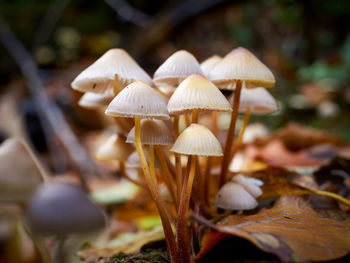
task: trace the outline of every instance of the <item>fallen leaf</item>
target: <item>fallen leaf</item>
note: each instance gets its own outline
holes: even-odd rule
[[[339,258],[344,256],[350,252],[350,219],[342,220],[342,221],[322,216],[313,209],[309,201],[304,200],[302,197],[286,195],[280,198],[276,203],[273,208],[267,209],[263,209],[257,214],[248,216],[242,215],[231,215],[220,222],[216,225],[210,225],[214,230],[209,231],[204,235],[201,250],[195,258],[196,261],[203,257],[208,250],[208,246],[213,247],[217,242],[226,237],[223,233],[229,235],[246,239],[265,252],[271,253],[279,257],[282,261],[287,262],[325,261]]]
[[[339,137],[330,133],[322,131],[308,127],[297,124],[292,122],[287,125],[283,128],[275,132],[271,133],[267,139],[262,139],[254,141],[256,144],[261,146],[265,145],[270,141],[274,139],[278,139],[282,140],[287,149],[294,151],[298,151],[322,144],[328,144],[336,146],[344,146],[345,142]]]
[[[77,254],[81,259],[87,262],[97,262],[102,259],[106,259],[120,253],[126,253],[126,254],[138,252],[141,248],[143,246],[148,243],[164,239],[164,234],[163,229],[160,225],[150,230],[144,231],[140,231],[136,233],[128,233],[122,234],[117,237],[109,242],[105,248],[97,248],[89,246],[86,246],[80,250]]]

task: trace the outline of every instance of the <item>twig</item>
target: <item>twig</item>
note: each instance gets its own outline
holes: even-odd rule
[[[47,43],[52,33],[60,18],[63,11],[68,5],[70,1],[71,0],[56,0],[50,7],[47,12],[43,19],[41,21],[37,31],[36,31],[34,39],[32,46],[32,50],[36,50],[37,49],[41,46]]]
[[[82,176],[89,174],[97,174],[97,169],[66,121],[63,114],[59,108],[48,96],[45,91],[45,87],[39,75],[37,66],[31,56],[25,48],[11,31],[5,21],[0,16],[0,40],[4,46],[15,60],[27,81],[28,87],[31,92],[39,114],[42,116],[45,121],[44,125],[50,125],[54,133],[60,141],[67,151],[70,157],[78,167]]]
[[[147,27],[151,21],[151,17],[135,8],[128,4],[126,1],[122,0],[105,0],[106,3],[115,11],[116,11],[121,18],[143,28]]]

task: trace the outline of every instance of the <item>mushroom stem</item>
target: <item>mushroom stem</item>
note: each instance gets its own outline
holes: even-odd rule
[[[189,156],[190,160],[190,171],[188,177],[185,179],[182,190],[178,214],[177,235],[177,239],[180,257],[185,262],[190,262],[189,249],[190,245],[188,232],[187,225],[187,213],[188,213],[191,194],[196,168],[196,156]]]
[[[225,146],[224,151],[224,156],[222,162],[220,177],[219,186],[220,188],[226,181],[226,174],[228,167],[230,157],[231,149],[234,137],[237,118],[238,116],[239,104],[242,85],[242,81],[238,80],[237,79],[236,87],[234,95],[233,111],[232,111],[230,124]]]
[[[186,127],[188,127],[191,123],[189,117],[189,115],[185,113],[186,114],[183,114],[185,121]]]
[[[125,166],[125,165],[124,161],[120,161],[120,172],[123,177],[129,181],[133,183],[141,188],[149,190],[148,189],[143,183],[142,183],[136,180],[131,178],[126,171]]]
[[[54,263],[66,263],[64,248],[65,237],[61,237],[56,240],[54,248],[52,252],[52,256],[53,260]]]
[[[36,236],[36,235],[31,232],[23,221],[19,223],[23,224],[23,228],[28,235],[32,240],[34,244],[38,250],[42,261],[44,263],[52,263],[52,260],[47,248],[41,237]]]
[[[154,148],[155,150],[161,165],[162,173],[164,181],[169,190],[174,203],[176,204],[176,207],[178,207],[178,203],[179,203],[177,198],[175,189],[174,187],[175,183],[173,177],[172,177],[168,168],[168,166],[163,153],[159,147],[160,146],[155,146]]]
[[[243,124],[237,139],[233,147],[232,153],[231,154],[231,158],[230,156],[229,161],[231,161],[234,157],[235,153],[237,152],[241,145],[243,141],[244,134],[247,126],[249,122],[250,116],[250,107],[247,107],[244,114]]]
[[[332,198],[350,207],[350,200],[346,199],[339,195],[331,192],[318,190],[319,191],[311,191],[315,194],[328,197]]]
[[[206,205],[209,205],[210,199],[209,201],[210,182],[210,177],[212,162],[213,160],[211,156],[208,156],[207,158],[205,174],[204,179],[204,190],[203,188],[204,194],[204,201]],[[212,114],[212,129],[213,133],[217,138],[218,131],[218,127],[217,123],[218,113],[217,111],[213,111]]]
[[[182,184],[182,173],[181,156],[177,153],[175,153],[175,158],[176,176],[177,194],[177,200],[180,200]],[[174,119],[174,140],[176,140],[179,134],[179,117],[177,114]],[[178,206],[177,207],[178,209]]]
[[[142,146],[141,139],[140,116],[135,116],[135,143],[136,147],[144,174],[146,182],[150,190],[153,199],[156,205],[161,218],[162,223],[167,245],[169,252],[170,257],[172,262],[178,262],[178,255],[175,240],[174,234],[173,234],[170,222],[170,215],[167,214],[167,211],[164,203],[160,197],[159,191],[155,183],[156,179],[152,175],[148,166]]]
[[[206,168],[204,178],[204,190],[203,188],[204,194],[204,201],[206,205],[209,205],[210,201],[209,199],[210,191],[210,183],[211,167],[213,159],[212,157],[207,157]]]
[[[192,114],[192,123],[198,123],[198,116],[199,110],[197,109],[193,109]]]

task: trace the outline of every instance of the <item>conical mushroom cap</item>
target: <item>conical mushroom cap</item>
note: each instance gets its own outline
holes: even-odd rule
[[[108,140],[99,147],[95,155],[95,159],[102,161],[125,161],[128,157],[134,150],[133,146],[125,142],[125,137],[121,135],[112,135]]]
[[[124,49],[111,49],[102,56],[77,76],[72,83],[72,88],[84,92],[90,91],[93,92],[103,92],[107,89],[113,88],[113,81],[117,75],[118,80],[123,87],[137,80],[141,80],[150,84],[152,80],[150,77],[137,63]]]
[[[28,147],[22,141],[15,139],[9,139],[1,144],[0,149],[0,201],[25,202],[35,190],[43,181],[42,174],[33,154]]]
[[[262,181],[252,178],[248,178],[240,174],[238,174],[232,178],[232,181],[244,187],[246,191],[247,191],[255,198],[261,195],[262,193],[262,191],[259,186],[262,185]]]
[[[217,55],[213,55],[205,60],[200,64],[200,66],[205,76],[208,77],[210,72],[216,65],[216,64],[222,60],[222,57],[221,57]]]
[[[202,75],[196,74],[192,74],[183,81],[178,87],[173,94],[169,100],[168,105],[168,109],[169,113],[174,115],[179,114],[195,109],[205,110],[228,111],[232,111],[231,106],[225,97],[215,85],[210,81]]]
[[[214,136],[210,130],[203,126],[198,124],[192,124],[184,130],[179,136],[171,149],[171,151],[176,153],[188,155],[209,156],[221,156],[223,155],[221,146],[219,142],[215,136]]]
[[[184,50],[180,50],[171,55],[156,71],[153,76],[153,80],[157,85],[163,83],[173,86],[178,86],[180,82],[190,75],[193,74],[203,74],[199,64],[195,57],[190,53]]]
[[[265,89],[261,87],[253,89],[246,89],[244,84],[242,89],[241,92],[239,110],[241,112],[243,112],[249,107],[252,113],[259,114],[266,114],[274,112],[278,110],[278,107],[276,101],[269,92]],[[229,100],[232,105],[233,102],[233,96],[231,96]]]
[[[114,97],[113,89],[109,89],[102,93],[86,92],[80,99],[78,103],[78,105],[84,108],[93,109],[107,107]]]
[[[162,119],[166,120],[170,118],[167,109],[165,99],[156,91],[144,82],[142,81],[136,81],[129,85],[120,92],[111,102],[106,110],[105,114],[110,116],[117,117],[132,117],[139,116],[142,118],[149,118]]]
[[[247,192],[244,187],[240,185],[233,182],[229,182],[223,185],[217,194],[214,203],[215,206],[223,209],[236,210],[248,210],[253,209],[257,206],[257,202],[252,195]]]
[[[161,120],[156,120],[142,119],[141,122],[141,143],[145,145],[169,145],[173,144],[173,137],[171,132],[166,124]],[[129,143],[134,143],[135,141],[135,126],[128,134],[126,142]]]
[[[44,235],[66,236],[70,234],[75,234],[91,232],[102,228],[105,224],[105,218],[102,210],[92,203],[81,188],[72,184],[52,182],[43,184],[39,187],[35,194],[31,197],[25,214],[25,218],[30,228],[34,233]]]
[[[216,84],[223,88],[234,81],[239,80],[245,81],[254,86],[259,86],[267,88],[272,88],[275,84],[275,79],[271,71],[255,56],[251,52],[244,48],[240,47],[233,50],[222,59],[212,70],[209,75],[209,79],[210,79]]]

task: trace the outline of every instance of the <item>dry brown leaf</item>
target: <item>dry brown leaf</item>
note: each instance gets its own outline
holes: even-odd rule
[[[160,226],[146,231],[140,231],[136,233],[131,233],[123,234],[119,236],[113,240],[104,248],[86,247],[80,250],[77,255],[82,259],[87,262],[97,262],[101,259],[111,258],[114,255],[121,253],[126,253],[126,254],[138,252],[145,244],[156,241],[164,239],[164,235],[163,228]]]
[[[269,141],[277,138],[282,140],[287,149],[294,151],[298,151],[322,144],[328,144],[336,146],[344,146],[345,142],[339,137],[330,133],[314,129],[291,122],[283,128],[271,134],[267,139],[261,139],[256,141],[257,144],[261,146],[266,145]]]
[[[197,260],[204,256],[208,250],[212,247],[220,240],[225,237],[222,233],[243,238],[251,242],[259,248],[264,251],[275,255],[285,262],[325,261],[340,258],[350,252],[350,220],[348,219],[341,221],[331,218],[325,217],[318,213],[311,207],[310,202],[306,201],[301,197],[293,196],[282,196],[272,209],[263,209],[257,214],[248,216],[240,215],[232,215],[223,220],[217,225],[212,225],[215,231],[210,231],[204,236],[201,250],[194,260]]]

